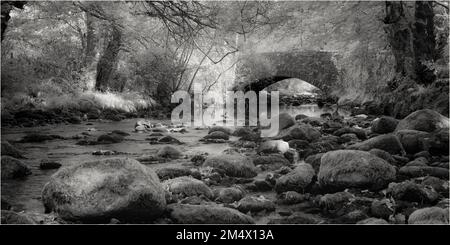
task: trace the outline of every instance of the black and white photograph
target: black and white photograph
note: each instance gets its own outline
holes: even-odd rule
[[[100,1],[2,1],[1,6],[1,224],[16,226],[119,226],[176,227],[170,239],[206,242],[216,239],[237,240],[276,240],[280,238],[272,228],[279,225],[312,226],[372,226],[449,225],[449,1]],[[200,225],[218,225],[217,233],[202,232]],[[239,229],[227,230],[228,225],[239,225]],[[193,226],[198,232],[188,231]]]

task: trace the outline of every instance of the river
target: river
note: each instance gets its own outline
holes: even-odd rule
[[[28,159],[22,160],[31,168],[32,174],[23,179],[11,180],[2,180],[1,187],[1,195],[13,206],[15,211],[22,211],[43,213],[44,209],[41,199],[41,190],[50,177],[56,170],[42,170],[38,167],[42,159],[46,159],[58,162],[65,166],[84,161],[99,159],[106,157],[93,155],[93,151],[104,150],[109,150],[121,152],[118,156],[136,157],[154,154],[162,145],[151,145],[147,139],[149,133],[139,133],[133,132],[135,122],[140,119],[129,119],[118,122],[104,121],[94,121],[77,125],[71,124],[62,124],[28,128],[2,128],[1,135],[3,140],[14,142],[19,140],[28,133],[54,134],[66,137],[68,139],[47,141],[42,143],[15,143]],[[185,144],[177,146],[187,157],[206,152],[212,155],[219,154],[228,147],[228,143],[218,144],[205,144],[198,141],[208,133],[208,129],[199,129],[187,128],[188,133],[170,133]],[[130,134],[123,142],[115,144],[94,145],[84,146],[75,144],[79,141],[71,138],[84,132],[89,132],[93,138],[113,130],[121,130]],[[302,105],[297,107],[291,106],[280,107],[280,111],[285,111],[294,116],[300,114],[316,117],[323,113],[335,111],[331,108],[320,108],[316,105]],[[190,157],[159,164],[148,165],[153,168],[172,166],[179,166],[190,161]],[[150,120],[153,122],[170,123],[167,121]],[[235,136],[230,141],[237,140]]]

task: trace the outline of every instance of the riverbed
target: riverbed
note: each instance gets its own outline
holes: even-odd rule
[[[106,150],[119,152],[113,157],[126,157],[135,158],[154,154],[165,144],[149,144],[148,133],[142,133],[134,132],[135,122],[139,120],[149,120],[153,123],[171,124],[167,121],[138,118],[123,120],[119,122],[97,120],[93,121],[86,121],[81,124],[61,124],[27,128],[2,128],[2,139],[11,142],[21,150],[27,158],[22,161],[31,168],[32,174],[22,179],[3,180],[1,185],[2,197],[12,205],[14,211],[23,211],[35,213],[44,213],[44,207],[41,200],[41,192],[43,187],[57,170],[40,170],[39,165],[42,160],[48,160],[58,162],[64,167],[81,162],[95,160],[108,157],[100,155],[92,155],[94,151]],[[209,133],[207,128],[202,129],[187,127],[187,132],[183,133],[174,132],[169,134],[184,143],[176,146],[184,154],[184,158],[161,163],[147,165],[154,169],[165,167],[179,167],[190,164],[190,157],[205,153],[211,155],[218,155],[229,147],[229,143],[222,143],[206,144],[199,140]],[[108,133],[114,130],[120,130],[130,134],[123,142],[112,144],[88,145],[77,145],[78,140],[75,136],[86,134],[93,138]],[[335,109],[329,108],[319,108],[315,105],[303,105],[298,107],[289,106],[281,107],[280,111],[288,112],[294,116],[300,114],[312,117],[319,117],[321,113],[331,112]],[[52,134],[64,137],[64,139],[59,139],[38,143],[21,143],[17,142],[24,136],[31,133]],[[268,192],[263,195],[270,199],[275,199],[275,192]],[[261,217],[257,219],[258,223],[265,223],[268,217]],[[257,178],[264,178],[265,173],[261,172]],[[231,137],[230,142],[237,141],[238,137]]]

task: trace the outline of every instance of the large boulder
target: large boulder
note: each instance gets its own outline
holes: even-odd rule
[[[2,141],[1,144],[1,155],[7,155],[16,158],[25,158],[22,154],[16,147],[12,146],[9,142],[5,141]]]
[[[257,175],[256,169],[251,159],[250,158],[235,154],[224,154],[217,156],[211,156],[207,158],[203,164],[203,167],[211,167],[217,171],[222,173],[228,176],[234,177],[238,177],[251,178]]]
[[[432,132],[436,130],[444,128],[449,129],[449,118],[446,117],[435,111],[428,109],[422,109],[424,110],[419,110],[412,113],[400,121],[396,127],[396,131],[404,130],[406,129],[411,130],[415,130],[427,132]]]
[[[245,193],[243,189],[238,186],[237,186],[232,187],[220,188],[214,190],[215,201],[217,202],[226,203],[232,203],[236,201],[238,201],[244,197]]]
[[[230,134],[226,133],[222,131],[214,131],[210,133],[203,138],[206,139],[219,139],[228,140]]]
[[[235,209],[224,207],[217,205],[201,205],[179,204],[172,204],[167,206],[170,214],[170,217],[174,222],[184,224],[254,224],[254,221],[251,217],[244,214]]]
[[[276,180],[275,188],[276,192],[280,193],[288,191],[304,192],[305,188],[312,182],[314,175],[315,177],[315,172],[311,165],[307,164],[300,164],[292,171]]]
[[[427,207],[429,208],[425,208],[419,209],[415,211],[409,216],[408,220],[408,224],[449,224],[449,211],[450,210],[437,207]]]
[[[323,155],[321,159],[321,163],[318,175],[319,184],[324,187],[327,187],[333,189],[344,189],[353,187],[374,189],[375,190],[381,189],[385,187],[391,182],[395,180],[396,175],[396,171],[394,167],[382,159],[375,156],[367,152],[352,150],[338,150],[336,151],[328,152]]]
[[[257,150],[258,153],[283,153],[287,152],[289,148],[289,144],[286,142],[282,140],[270,140],[262,142]]]
[[[132,159],[126,158],[111,158],[97,161],[85,162],[60,169],[51,177],[49,182],[43,187],[42,199],[47,212],[54,211],[63,219],[93,223],[107,222],[113,217],[123,222],[140,220],[151,221],[160,216],[166,207],[165,192],[155,172],[149,168]]]
[[[195,179],[191,177],[183,176],[172,179],[167,180],[162,183],[164,188],[171,193],[183,197],[195,196],[199,196],[203,195],[209,199],[212,199],[213,195],[212,191],[205,183],[200,180]]]
[[[381,116],[383,117],[378,118],[372,122],[371,129],[372,132],[380,134],[385,134],[389,133],[394,132],[399,122],[397,119],[391,117],[385,116]]]
[[[280,134],[281,139],[288,141],[296,139],[297,140],[305,140],[310,142],[316,140],[321,136],[320,132],[313,128],[311,125],[307,124],[301,124],[289,128],[282,132]]]
[[[159,157],[173,159],[177,159],[181,157],[182,155],[181,151],[174,147],[169,145],[168,145],[159,149],[157,153],[155,154]]]
[[[290,127],[295,124],[295,119],[289,114],[285,112],[282,113],[281,112],[275,120],[277,120],[278,118],[279,124],[279,130],[281,130]]]
[[[423,203],[432,203],[436,202],[439,197],[439,195],[434,189],[424,185],[415,183],[408,180],[400,183],[393,183],[389,184],[387,191],[387,195],[392,197],[396,200]]]
[[[21,178],[31,174],[31,171],[28,166],[23,163],[19,160],[10,156],[2,156],[1,159],[1,178],[4,179],[8,179]]]
[[[399,154],[403,155],[405,151],[404,151],[403,147],[398,138],[398,137],[392,134],[387,134],[383,135],[380,135],[369,139],[362,142],[351,145],[347,148],[349,149],[365,151],[368,151],[375,148],[375,149],[379,149],[383,150],[392,154]]]

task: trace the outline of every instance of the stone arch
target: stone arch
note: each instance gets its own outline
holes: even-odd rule
[[[241,57],[237,64],[235,84],[232,90],[240,90],[247,91],[251,90],[258,92],[270,85],[285,79],[296,78],[303,80],[317,87],[325,93],[329,93],[338,86],[339,73],[333,61],[333,53],[321,51],[296,51],[294,52],[277,52],[253,54]]]

